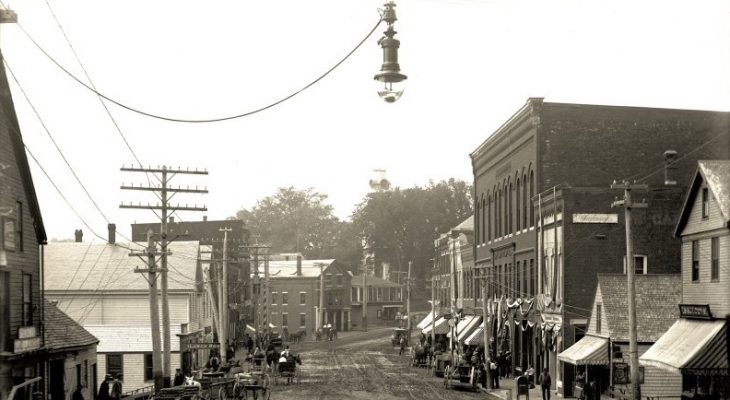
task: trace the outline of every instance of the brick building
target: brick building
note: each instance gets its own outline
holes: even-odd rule
[[[471,154],[475,194],[475,269],[484,270],[491,277],[490,294],[501,299],[494,309],[502,309],[505,318],[495,318],[501,325],[494,328],[497,350],[511,351],[514,367],[545,366],[550,368],[555,388],[569,396],[574,372],[556,362],[555,353],[574,344],[576,331],[585,329],[596,283],[596,272],[622,273],[623,269],[623,213],[609,205],[621,193],[608,189],[615,179],[635,179],[650,185],[646,196],[650,208],[636,212],[635,227],[646,240],[635,250],[647,264],[647,272],[679,272],[679,245],[671,238],[670,227],[681,207],[682,189],[675,184],[687,182],[694,170],[694,163],[701,158],[727,158],[730,154],[730,113],[701,111],[554,103],[533,97]],[[556,338],[554,347],[541,344],[543,335]],[[519,323],[524,329],[513,329]]]
[[[476,300],[480,287],[475,280],[473,256],[474,236],[474,217],[470,216],[459,224],[434,240],[434,264],[431,275],[433,299],[438,301],[439,307],[447,309],[468,308],[468,314],[474,314],[473,308],[477,307]]]

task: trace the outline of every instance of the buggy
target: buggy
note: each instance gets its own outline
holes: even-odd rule
[[[394,346],[399,346],[400,342],[400,338],[403,337],[406,339],[406,344],[408,344],[408,337],[407,330],[403,328],[395,328],[393,333],[391,336],[391,344]]]
[[[448,389],[452,388],[456,386],[464,388],[468,388],[476,392],[478,382],[477,369],[473,366],[466,364],[460,364],[458,365],[446,365],[444,372],[444,387]]]
[[[433,371],[434,376],[440,377],[444,377],[445,373],[446,367],[451,365],[452,361],[451,357],[449,353],[435,353],[433,357],[432,365]]]

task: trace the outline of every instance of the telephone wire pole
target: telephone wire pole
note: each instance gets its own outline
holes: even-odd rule
[[[635,208],[647,208],[647,203],[634,203],[631,198],[631,190],[645,190],[648,188],[646,184],[630,184],[627,180],[620,183],[613,182],[610,189],[620,189],[624,190],[624,199],[614,201],[611,207],[623,207],[625,211],[626,251],[626,270],[628,291],[629,325],[629,353],[630,375],[630,385],[631,399],[636,400],[641,400],[639,365],[639,360],[637,342],[636,309],[635,274],[635,265],[632,234],[631,236],[631,228],[632,218],[631,211]]]

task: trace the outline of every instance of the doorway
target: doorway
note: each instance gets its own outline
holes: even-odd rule
[[[65,392],[64,387],[64,359],[54,360],[50,361],[50,369],[49,376],[50,374],[49,387],[49,393],[51,396],[51,400],[63,400]]]

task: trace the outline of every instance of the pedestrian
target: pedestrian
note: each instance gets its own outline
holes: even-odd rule
[[[123,382],[123,375],[119,372],[116,377],[112,383],[110,391],[110,398],[115,400],[119,400],[122,398]]]
[[[83,394],[82,391],[82,385],[78,384],[76,388],[72,395],[71,400],[84,400]]]
[[[405,349],[405,337],[401,335],[399,343],[400,345],[399,355],[402,355]]]
[[[97,397],[95,397],[99,400],[108,400],[110,399],[109,386],[112,379],[112,377],[110,374],[106,374],[104,378],[104,379],[100,385]]]
[[[173,386],[180,386],[184,384],[185,378],[180,368],[177,368],[176,371],[173,382]]]
[[[539,383],[541,387],[542,395],[543,400],[550,400],[551,377],[547,368],[544,368],[542,373],[539,378]]]
[[[246,342],[247,348],[247,350],[249,354],[253,352],[254,346],[254,342],[252,337],[250,336],[248,336],[247,343]]]
[[[497,363],[496,363],[492,360],[489,361],[490,377],[492,381],[492,388],[495,389],[499,389],[499,379],[498,368]]]

